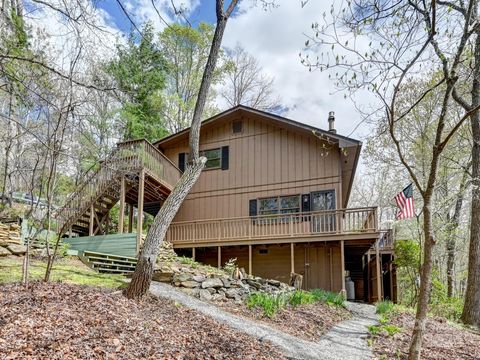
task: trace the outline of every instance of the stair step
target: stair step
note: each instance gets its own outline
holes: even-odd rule
[[[109,264],[125,264],[130,266],[136,266],[137,261],[126,260],[112,259],[105,258],[101,257],[92,256],[88,256],[89,260],[98,261],[108,265]]]

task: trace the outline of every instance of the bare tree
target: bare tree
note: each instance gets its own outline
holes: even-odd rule
[[[156,216],[149,230],[141,252],[139,256],[136,268],[125,294],[129,298],[140,298],[148,292],[157,258],[160,248],[170,224],[187,195],[198,179],[205,165],[207,159],[199,154],[199,145],[201,121],[211,81],[216,65],[225,28],[228,20],[237,5],[238,0],[232,0],[225,11],[223,0],[216,0],[216,26],[210,51],[203,75],[190,129],[189,138],[190,156],[185,171]]]
[[[256,109],[268,111],[274,111],[279,109],[281,105],[281,101],[279,97],[274,94],[274,77],[267,75],[255,57],[248,53],[238,44],[236,47],[226,52],[229,58],[227,63],[224,83],[224,87],[220,94],[230,107],[242,104]]]
[[[363,0],[356,2],[349,2],[338,11],[332,6],[332,22],[324,14],[324,26],[317,23],[312,25],[314,33],[306,42],[307,47],[313,44],[321,49],[321,53],[312,59],[305,56],[301,61],[312,69],[336,69],[335,77],[337,86],[346,90],[368,89],[378,98],[378,106],[370,112],[370,118],[383,123],[395,147],[398,158],[413,181],[423,200],[422,212],[424,241],[421,283],[415,323],[409,353],[409,359],[420,359],[430,295],[433,264],[433,251],[436,241],[433,225],[432,203],[437,184],[437,177],[441,156],[451,139],[467,120],[476,114],[479,107],[476,103],[466,108],[461,116],[452,116],[451,108],[459,88],[459,73],[464,70],[463,63],[476,39],[480,42],[474,31],[476,9],[476,0],[467,2],[465,15],[451,12],[452,3],[440,1],[417,1],[399,2],[394,0],[382,2]],[[435,94],[440,100],[432,113],[428,114],[431,118],[431,124],[425,137],[431,149],[430,161],[423,171],[417,168],[411,160],[411,143],[408,138],[409,118],[423,101],[428,101],[430,94]],[[429,81],[417,81],[421,75],[429,75]],[[435,73],[428,74],[425,69],[431,69]]]

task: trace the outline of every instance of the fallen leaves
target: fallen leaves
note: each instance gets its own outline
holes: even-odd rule
[[[466,359],[476,360],[480,359],[480,336],[462,328],[448,324],[446,320],[442,318],[428,318],[427,325],[423,342],[422,359],[427,360],[437,360]],[[414,316],[406,313],[391,317],[391,324],[395,325],[403,329],[400,333],[390,336],[383,334],[375,337],[373,343],[373,349],[377,358],[386,359],[407,359],[407,357],[414,321]]]
[[[96,288],[58,283],[33,283],[29,290],[14,284],[0,286],[0,359],[132,359],[145,358],[170,359],[282,359],[282,355],[268,343],[262,342],[234,330],[192,310],[177,306],[167,300],[150,297],[140,302],[129,300],[117,293]]]

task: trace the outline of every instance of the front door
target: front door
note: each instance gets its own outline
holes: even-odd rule
[[[336,210],[335,194],[335,190],[328,190],[326,191],[311,192],[311,197],[312,205],[311,209],[313,212],[318,211],[322,211],[322,213],[312,215],[312,232],[335,232],[336,228],[335,223],[335,212],[330,210]]]

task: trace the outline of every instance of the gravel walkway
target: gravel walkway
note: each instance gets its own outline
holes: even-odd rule
[[[348,302],[347,307],[353,312],[354,317],[335,326],[317,343],[306,341],[285,333],[266,325],[228,313],[211,304],[199,300],[187,295],[167,284],[152,282],[150,290],[153,295],[170,299],[182,304],[244,333],[264,341],[268,341],[284,350],[287,355],[293,359],[338,359],[347,360],[368,359],[372,358],[372,353],[365,340],[368,334],[366,326],[376,323],[375,310],[373,306]]]

